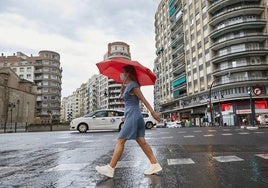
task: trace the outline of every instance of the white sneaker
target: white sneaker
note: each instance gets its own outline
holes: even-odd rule
[[[149,169],[148,169],[143,173],[146,175],[150,175],[161,171],[162,169],[162,168],[159,163],[155,163],[157,164],[151,164]]]
[[[113,178],[114,174],[114,168],[113,168],[108,164],[104,166],[96,166],[96,168],[95,168],[100,174]]]

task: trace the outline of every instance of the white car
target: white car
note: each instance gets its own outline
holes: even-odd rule
[[[70,124],[70,130],[77,130],[81,133],[85,133],[89,130],[118,130],[120,131],[124,121],[124,111],[118,110],[112,110],[107,109],[103,110],[98,110],[90,113],[82,117],[78,118],[72,120]]]
[[[150,129],[154,127],[157,123],[157,122],[149,113],[143,112],[142,113],[145,123],[145,125],[146,129]]]

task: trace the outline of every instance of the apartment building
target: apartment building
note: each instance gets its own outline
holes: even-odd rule
[[[160,101],[159,101],[161,112],[167,116],[173,113],[177,113],[180,120],[189,119],[193,124],[198,126],[206,122],[218,125],[241,125],[244,118],[250,125],[265,124],[268,116],[268,84],[267,80],[268,70],[267,56],[268,58],[267,44],[268,40],[267,25],[267,1],[261,0],[189,0],[163,0],[159,5],[155,19],[157,57],[155,61],[155,67],[158,71],[160,80],[157,84],[156,89],[156,96],[160,95]],[[166,87],[165,91],[161,91],[161,78],[165,75],[169,75],[170,79],[164,85],[170,84],[173,96],[168,95]],[[180,27],[183,26],[184,42],[179,42],[180,46],[173,48],[174,36],[178,36],[176,40],[180,40]],[[184,56],[184,72],[179,70],[183,65],[183,60],[178,60],[173,58],[174,54],[178,57]],[[162,50],[161,41],[165,41],[171,46],[165,45]],[[184,47],[184,51],[179,51],[182,43]],[[175,23],[179,25],[174,27],[174,13],[175,15]],[[168,64],[162,67],[158,64]]]
[[[54,121],[59,121],[60,116],[61,98],[61,87],[62,69],[60,66],[60,55],[56,52],[43,50],[39,52],[38,56],[28,56],[20,52],[15,53],[11,56],[4,56],[4,53],[0,57],[0,67],[10,67],[21,79],[25,79],[33,82],[37,85],[36,104],[35,117],[40,123],[44,123],[48,122],[52,119]]]

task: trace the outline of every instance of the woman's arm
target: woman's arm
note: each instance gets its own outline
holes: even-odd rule
[[[132,90],[135,95],[139,98],[150,112],[153,118],[159,122],[161,121],[161,118],[160,117],[154,110],[144,96],[140,89],[141,88],[133,88]]]

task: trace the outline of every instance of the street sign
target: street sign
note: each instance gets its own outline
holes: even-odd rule
[[[261,95],[262,93],[262,92],[261,88],[257,87],[256,86],[253,90],[254,94],[257,96]]]

